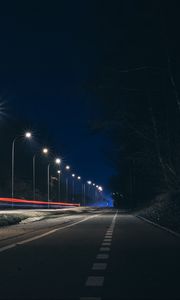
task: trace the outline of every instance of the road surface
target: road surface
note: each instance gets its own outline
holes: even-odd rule
[[[115,299],[180,299],[179,273],[180,269],[180,239],[163,230],[143,221],[132,215],[119,212],[113,209],[90,209],[85,212],[56,217],[27,224],[21,224],[1,229],[0,254],[0,299],[82,299],[86,300]]]

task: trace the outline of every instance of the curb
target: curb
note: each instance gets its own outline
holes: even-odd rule
[[[150,221],[150,220],[140,216],[135,216],[138,218],[156,227],[158,227],[158,228],[163,230],[179,238],[180,238],[180,234],[170,229],[156,223],[152,221]]]

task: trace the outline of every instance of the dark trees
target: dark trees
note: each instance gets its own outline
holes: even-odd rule
[[[178,41],[178,28],[173,18],[177,16],[176,7],[160,5],[160,2],[153,3],[149,6],[139,2],[133,8],[131,18],[128,23],[123,23],[123,19],[113,28],[116,33],[116,42],[108,49],[104,50],[104,60],[98,71],[94,90],[101,99],[103,113],[102,118],[94,127],[102,130],[112,140],[112,146],[109,157],[118,175],[111,179],[110,184],[112,190],[123,195],[127,202],[123,205],[131,206],[144,205],[156,195],[166,191],[178,189],[180,180],[180,126],[179,95],[180,77],[178,52],[180,48]],[[171,34],[175,37],[176,42],[172,41]],[[122,35],[122,31],[126,32],[126,35]]]

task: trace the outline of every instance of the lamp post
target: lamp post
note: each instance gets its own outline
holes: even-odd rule
[[[82,205],[85,206],[86,200],[86,184],[82,182]]]
[[[51,162],[50,162],[47,167],[47,183],[48,197],[48,207],[49,209],[50,195],[50,168]],[[61,161],[61,159],[57,158],[55,160],[55,164],[60,165]]]
[[[13,200],[14,196],[14,170],[15,154],[15,143],[17,140],[18,139],[22,137],[23,136],[18,136],[16,137],[15,137],[12,143],[12,163],[11,161],[12,167],[12,171],[11,169],[12,174],[11,175],[12,187],[11,196]],[[29,132],[25,132],[24,137],[27,139],[31,139],[32,135],[32,133],[28,131]],[[12,203],[12,208],[13,206],[13,201]]]
[[[96,200],[96,187],[95,189],[96,184],[94,183],[92,184],[94,188],[94,191],[92,191],[92,195],[94,199],[94,203]]]
[[[81,176],[78,176],[77,178],[80,183],[81,180]],[[79,190],[79,188],[77,189]],[[78,192],[79,195],[79,191]]]
[[[37,154],[38,153],[34,154],[33,159],[33,198],[35,201],[36,195],[36,158]],[[42,150],[42,154],[47,155],[48,155],[49,152],[48,148],[43,148]]]
[[[103,199],[103,194],[102,196],[103,189],[100,185],[98,188],[98,189],[100,197],[101,202]]]
[[[74,182],[75,174],[72,174],[72,179],[73,177],[72,182],[72,202],[74,202],[74,198],[75,188]]]
[[[87,180],[88,188],[88,195],[90,198],[90,187],[92,183],[93,182],[89,180],[88,182]]]
[[[60,203],[61,197],[61,170],[59,170],[57,171],[58,175],[58,199]]]
[[[84,207],[86,204],[86,187],[85,183],[83,184],[82,185],[83,199]]]
[[[69,181],[68,177],[69,173],[66,177],[66,200],[68,203],[68,191],[69,187],[68,184],[69,186]],[[68,165],[64,168],[68,171],[70,170],[70,166]]]

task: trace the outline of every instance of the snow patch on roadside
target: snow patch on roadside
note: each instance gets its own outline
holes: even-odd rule
[[[38,221],[44,219],[44,216],[40,217],[30,217],[25,219],[21,221],[21,224],[26,224],[32,222]]]
[[[58,210],[56,209],[35,209],[24,209],[6,210],[0,211],[0,227],[1,227],[18,224],[18,223],[25,224],[32,223],[30,222],[40,221],[43,219],[57,218],[61,216],[65,216],[67,214],[73,214],[86,213],[89,209],[90,208],[79,207],[77,208],[66,208]]]

